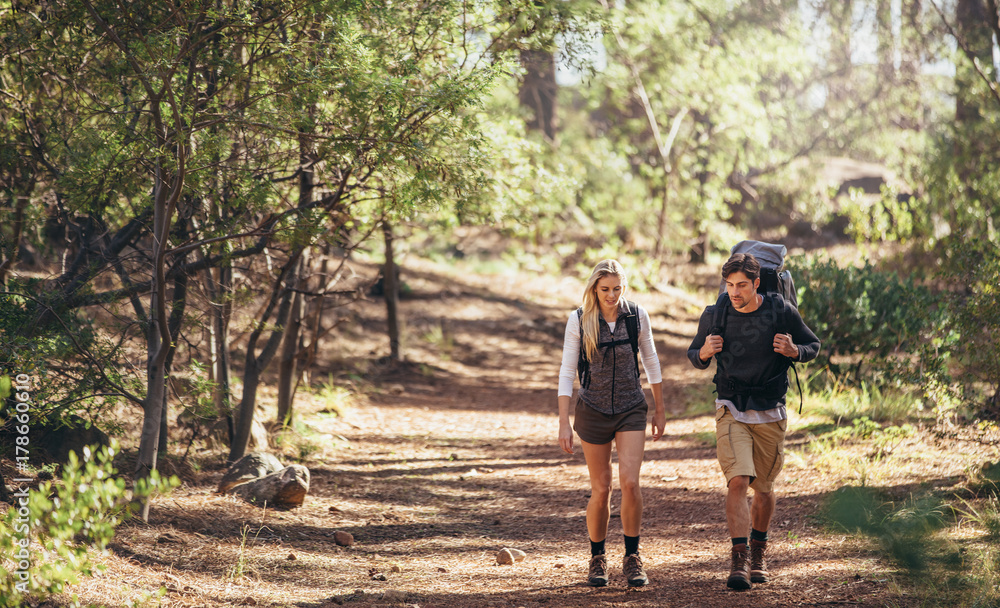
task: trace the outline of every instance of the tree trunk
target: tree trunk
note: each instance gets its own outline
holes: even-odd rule
[[[283,341],[279,367],[277,407],[277,422],[283,426],[288,426],[292,423],[294,395],[297,384],[298,373],[297,364],[304,306],[304,296],[300,293],[296,292],[293,298],[288,325]],[[299,194],[299,206],[304,207],[312,202],[314,187],[314,166],[317,158],[311,147],[310,133],[300,129],[298,141],[300,161]],[[307,248],[303,253],[296,271],[295,287],[301,289],[305,284],[301,277],[308,266],[309,253]],[[310,115],[314,114],[311,107]]]
[[[521,105],[531,111],[531,115],[526,121],[527,127],[531,130],[541,131],[549,141],[554,141],[556,136],[556,99],[558,88],[555,78],[555,62],[553,53],[542,50],[523,50],[520,54],[520,60],[525,73],[519,89],[519,98]]]
[[[243,457],[247,451],[256,404],[256,395],[261,375],[277,351],[287,325],[294,293],[289,287],[295,284],[297,279],[295,269],[304,250],[296,249],[286,263],[273,287],[267,308],[251,334],[248,342],[243,383],[244,387],[236,418],[236,426],[228,460],[231,463]],[[275,306],[279,301],[275,327],[260,354],[256,356],[257,344],[268,320],[273,314]]]
[[[209,297],[210,335],[210,357],[211,365],[210,378],[213,382],[213,403],[218,417],[227,421],[227,440],[231,447],[234,434],[234,426],[231,393],[231,360],[229,352],[229,325],[232,309],[232,260],[227,260],[216,270],[206,267],[203,277],[203,284]],[[204,251],[199,254],[204,257]]]
[[[876,0],[877,55],[880,84],[884,86],[890,86],[896,81],[895,56],[896,42],[892,27],[892,13],[891,0]]]
[[[958,33],[965,45],[965,52],[972,55],[984,67],[993,65],[993,31],[988,20],[986,7],[982,0],[958,0],[956,7],[956,17]],[[971,124],[981,119],[981,107],[977,96],[968,93],[983,86],[981,80],[972,63],[972,58],[966,56],[956,64],[956,122],[960,124]]]
[[[292,303],[287,328],[284,333],[279,364],[279,371],[277,405],[277,422],[283,426],[288,426],[292,424],[295,386],[298,375],[298,368],[297,363],[302,326],[304,303],[304,296],[299,292],[295,292]],[[300,262],[298,286],[302,286],[304,282],[301,278],[303,273],[302,269],[307,265],[307,254],[304,254]]]
[[[9,245],[0,249],[0,286],[6,285],[7,280],[7,276],[18,258],[22,239],[24,224],[24,213],[27,208],[30,199],[27,194],[15,194],[16,201],[14,215],[11,225],[13,232]],[[30,188],[26,191],[30,192]]]
[[[853,27],[853,0],[829,0],[827,5],[830,29],[830,39],[828,64],[835,70],[835,75],[830,78],[829,82],[828,101],[838,106],[851,101],[852,64],[851,59],[852,48],[851,41],[851,34]]]
[[[143,405],[144,414],[139,449],[134,476],[136,480],[147,478],[156,469],[162,406],[165,394],[166,370],[165,366],[167,353],[170,343],[170,333],[166,316],[165,271],[165,253],[169,245],[168,241],[172,218],[183,180],[183,172],[166,179],[162,159],[158,159],[155,170],[151,281],[149,326],[147,344],[147,393]],[[140,512],[143,521],[148,521],[149,499],[143,501]]]
[[[188,278],[186,274],[180,273],[174,281],[174,290],[171,314],[168,324],[171,337],[171,342],[168,349],[164,366],[165,378],[171,377],[173,359],[176,352],[176,346],[178,342],[186,304]],[[168,453],[168,428],[169,406],[169,392],[165,387],[161,412],[161,418],[158,445],[158,452],[160,457],[165,457]]]
[[[387,311],[388,332],[390,345],[390,360],[395,361],[400,361],[400,327],[398,311],[398,293],[399,289],[397,269],[394,258],[393,245],[393,234],[391,224],[387,221],[383,221],[383,231],[385,242],[385,262],[383,270],[384,290],[384,295]]]
[[[304,346],[304,363],[301,368],[300,380],[305,378],[308,384],[308,371],[315,361],[322,333],[322,322],[326,299],[324,295],[314,299],[315,305],[314,310],[309,312],[309,329],[311,336],[311,340],[308,346]],[[323,289],[322,284],[326,281],[329,268],[330,248],[328,242],[324,248],[319,271],[321,290]],[[292,392],[297,391],[298,382]]]
[[[920,93],[920,72],[923,61],[922,57],[923,49],[922,17],[923,11],[922,0],[903,0],[899,46],[900,50],[900,64],[898,72],[898,82],[904,89],[912,94],[905,95],[901,101],[905,108],[902,114],[908,121],[907,128],[917,131],[923,130],[923,106]]]

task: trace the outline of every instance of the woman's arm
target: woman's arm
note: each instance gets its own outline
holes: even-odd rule
[[[559,430],[558,437],[560,447],[567,453],[573,454],[573,431],[570,423],[569,412],[574,380],[576,373],[581,344],[579,321],[575,311],[569,317],[565,331],[562,360],[560,368],[557,397],[558,401]]]
[[[642,307],[638,305],[638,311],[640,324],[639,349],[643,367],[646,373],[647,381],[652,385],[662,383],[662,376],[660,364],[657,354],[647,311]]]

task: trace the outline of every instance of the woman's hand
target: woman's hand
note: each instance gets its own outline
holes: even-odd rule
[[[568,420],[560,419],[559,428],[559,443],[563,451],[569,454],[573,454],[573,431]]]
[[[656,441],[662,437],[665,429],[665,411],[661,408],[654,409],[652,420],[652,435],[653,441]]]

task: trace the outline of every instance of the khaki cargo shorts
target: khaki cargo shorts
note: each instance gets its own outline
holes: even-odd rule
[[[736,476],[748,476],[751,481],[750,487],[756,491],[768,493],[772,491],[774,482],[782,468],[784,460],[784,440],[787,427],[787,420],[763,424],[747,424],[736,421],[727,407],[719,407],[716,412],[717,457],[728,484]]]

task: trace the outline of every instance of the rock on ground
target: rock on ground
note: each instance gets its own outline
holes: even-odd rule
[[[233,488],[241,484],[258,479],[282,470],[284,466],[274,455],[266,452],[251,452],[231,465],[220,482],[217,491],[221,493],[227,493]]]
[[[252,503],[265,503],[271,506],[290,508],[301,506],[309,489],[310,474],[306,467],[295,464],[256,480],[243,483],[232,488],[229,493],[239,496]]]

